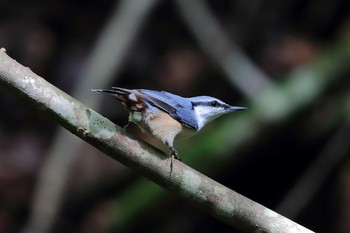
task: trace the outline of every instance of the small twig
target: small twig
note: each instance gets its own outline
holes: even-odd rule
[[[174,165],[171,177],[169,179],[169,166],[167,156],[142,142],[125,133],[124,130],[52,85],[15,61],[0,50],[0,85],[12,90],[17,95],[21,95],[27,101],[44,113],[50,116],[71,132],[110,156],[131,168],[143,174],[161,186],[179,195],[219,219],[231,225],[249,232],[312,232],[304,227],[233,191],[178,161]]]

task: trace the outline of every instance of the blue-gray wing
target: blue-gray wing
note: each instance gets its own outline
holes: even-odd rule
[[[167,113],[172,117],[177,120],[185,126],[193,129],[198,130],[198,125],[195,116],[194,116],[192,103],[185,98],[168,92],[162,91],[157,91],[141,89],[136,89],[144,95],[144,99],[154,106],[162,110]]]

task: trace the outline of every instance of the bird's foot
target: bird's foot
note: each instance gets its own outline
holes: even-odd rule
[[[169,156],[171,161],[170,166],[170,176],[171,176],[173,169],[173,160],[176,159],[180,161],[181,161],[181,159],[177,151],[174,147],[170,147],[171,153],[170,151],[170,156]]]
[[[124,127],[123,126],[124,130],[128,130],[128,129],[130,125],[130,121],[128,121],[128,122]]]
[[[171,150],[170,155],[174,157],[176,159],[180,161],[181,161],[181,157],[179,155],[177,151],[174,147],[170,147]]]

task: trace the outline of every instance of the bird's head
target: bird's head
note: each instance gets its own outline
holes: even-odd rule
[[[243,110],[247,109],[244,107],[232,106],[227,104],[220,100],[213,97],[207,96],[200,96],[196,97],[190,98],[197,120],[198,125],[200,130],[204,125],[205,125],[210,122],[222,115],[239,110]]]

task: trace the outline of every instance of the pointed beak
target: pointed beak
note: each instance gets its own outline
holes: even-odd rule
[[[228,112],[230,112],[242,110],[246,110],[248,108],[244,107],[234,106],[230,106],[230,109],[229,107]]]

